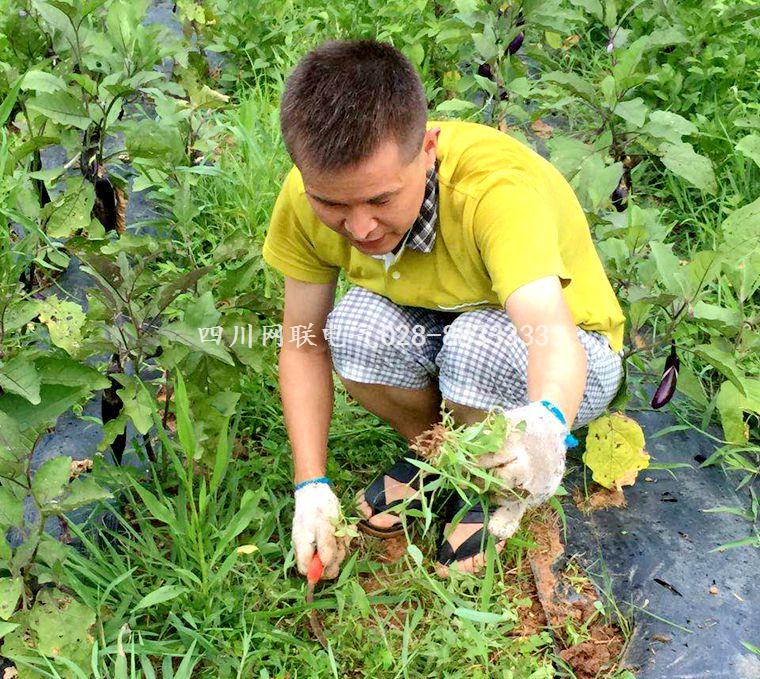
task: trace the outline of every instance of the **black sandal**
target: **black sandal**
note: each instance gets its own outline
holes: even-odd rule
[[[456,561],[462,560],[479,554],[485,551],[488,536],[487,525],[487,515],[479,501],[473,502],[466,502],[456,492],[447,505],[443,513],[444,517],[441,524],[443,530],[447,523],[452,523],[455,517],[467,503],[469,508],[457,524],[483,524],[481,528],[474,533],[455,549],[454,551],[445,535],[439,545],[437,557],[438,562],[442,565],[447,566]]]
[[[373,516],[406,502],[406,509],[422,509],[422,499],[416,498],[410,500],[400,499],[387,503],[385,497],[385,476],[406,484],[415,490],[419,490],[422,470],[404,458],[422,460],[411,448],[389,468],[381,474],[365,489],[364,498],[373,511]],[[382,528],[371,525],[366,519],[361,519],[358,524],[359,529],[370,535],[384,539],[404,535],[404,529],[403,522],[387,528]],[[426,497],[430,497],[427,491]]]

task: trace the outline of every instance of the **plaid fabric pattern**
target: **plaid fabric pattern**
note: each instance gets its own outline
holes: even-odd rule
[[[326,335],[336,372],[347,380],[417,389],[424,388],[437,378],[442,397],[456,403],[484,410],[499,406],[507,409],[527,404],[527,346],[518,335],[514,325],[504,310],[492,308],[463,312],[445,312],[418,307],[397,305],[384,297],[360,287],[352,287],[327,316]],[[587,353],[588,363],[584,394],[572,428],[581,427],[602,414],[616,393],[623,375],[622,357],[611,349],[605,336],[600,333],[577,328],[577,337]]]
[[[435,165],[428,171],[427,176],[425,193],[419,214],[411,228],[409,236],[406,241],[405,247],[427,253],[432,251],[436,236],[435,224],[437,219],[438,201],[437,159]]]
[[[402,250],[406,247],[425,253],[431,252],[436,238],[436,232],[435,228],[438,214],[438,196],[437,159],[434,166],[427,173],[425,192],[419,214],[412,226],[401,241],[393,248],[391,260],[396,259]],[[389,263],[388,259],[391,255],[369,255],[373,258],[386,261],[386,270]]]

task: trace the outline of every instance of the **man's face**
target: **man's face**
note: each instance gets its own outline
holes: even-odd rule
[[[308,200],[315,214],[326,226],[348,239],[352,246],[364,253],[372,255],[389,253],[403,238],[418,216],[425,193],[426,173],[435,164],[437,141],[440,127],[426,131],[421,150],[410,163],[404,164],[395,141],[390,140],[381,145],[373,155],[350,168],[332,172],[319,172],[304,167],[301,172]]]

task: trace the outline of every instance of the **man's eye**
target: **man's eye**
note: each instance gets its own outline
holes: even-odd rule
[[[391,201],[388,199],[383,199],[385,200],[375,201],[371,201],[371,204],[376,206],[388,204]]]

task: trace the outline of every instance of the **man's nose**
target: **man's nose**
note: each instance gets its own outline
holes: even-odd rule
[[[354,238],[358,240],[363,240],[377,228],[377,222],[367,211],[355,211],[346,218],[345,227]]]

